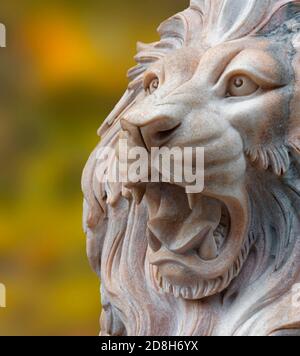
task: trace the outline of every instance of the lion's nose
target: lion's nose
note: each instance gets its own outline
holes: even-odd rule
[[[159,116],[154,118],[150,121],[145,124],[136,123],[129,120],[123,119],[121,121],[121,125],[123,130],[127,131],[133,138],[137,138],[138,134],[141,137],[147,149],[149,150],[156,147],[159,148],[165,145],[175,134],[181,123],[179,119],[176,119],[165,116]]]

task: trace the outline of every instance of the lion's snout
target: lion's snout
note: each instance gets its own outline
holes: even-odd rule
[[[136,120],[134,116],[131,115],[126,117],[121,120],[121,126],[123,130],[128,132],[131,138],[138,139],[141,138],[145,147],[149,150],[152,148],[159,148],[167,144],[170,139],[175,135],[177,130],[181,124],[181,120],[178,118],[159,113],[149,118],[142,119],[143,115],[138,113],[140,119]],[[137,135],[141,136],[138,138]]]

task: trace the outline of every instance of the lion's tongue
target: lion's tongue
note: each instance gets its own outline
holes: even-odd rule
[[[147,187],[146,196],[149,212],[149,217],[148,228],[164,246],[172,252],[184,254],[189,251],[197,250],[203,259],[212,259],[216,257],[217,251],[213,231],[218,227],[221,217],[221,203],[214,199],[199,195],[192,197],[194,204],[193,209],[190,208],[189,199],[184,189],[175,185],[161,183],[159,184],[151,184]]]

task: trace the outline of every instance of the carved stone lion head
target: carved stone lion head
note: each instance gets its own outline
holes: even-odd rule
[[[91,264],[101,279],[103,309],[101,327],[103,334],[118,335],[250,335],[279,333],[286,329],[300,330],[300,311],[291,310],[291,288],[299,280],[300,242],[299,238],[300,180],[299,170],[300,136],[300,1],[278,0],[192,0],[189,8],[163,23],[159,29],[160,41],[149,45],[139,44],[136,59],[138,65],[128,72],[130,83],[123,97],[100,129],[101,142],[90,158],[83,175],[83,189],[85,196],[84,225],[87,236],[87,249]],[[187,194],[184,184],[154,183],[100,183],[97,158],[97,150],[102,146],[117,147],[120,136],[127,138],[131,146],[142,146],[149,151],[153,147],[205,147],[205,188],[201,194]]]

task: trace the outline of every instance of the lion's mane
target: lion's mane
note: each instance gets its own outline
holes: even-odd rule
[[[104,123],[99,132],[102,137],[101,143],[91,155],[83,174],[84,208],[84,228],[87,235],[87,251],[92,266],[101,280],[101,292],[103,309],[101,319],[101,334],[106,335],[272,335],[298,332],[300,328],[300,310],[292,306],[292,288],[300,279],[300,225],[299,214],[300,210],[299,121],[300,110],[290,118],[291,133],[285,141],[247,149],[245,153],[251,163],[247,184],[247,188],[251,202],[251,223],[248,242],[241,254],[241,258],[247,259],[241,273],[222,294],[199,301],[189,301],[160,293],[154,279],[155,270],[147,263],[147,252],[148,246],[146,233],[148,214],[146,204],[137,205],[120,184],[99,184],[97,150],[103,146],[115,147],[120,129],[119,118],[126,109],[133,105],[142,88],[142,75],[150,65],[170,52],[194,41],[204,41],[208,46],[249,36],[263,36],[282,35],[293,44],[291,54],[295,59],[298,49],[298,33],[300,26],[300,1],[276,0],[192,0],[190,7],[162,24],[159,29],[161,41],[147,45],[138,43],[137,66],[128,72],[130,83],[123,97]],[[300,101],[299,81],[295,80],[294,100]],[[197,33],[190,31],[191,25],[200,29]]]

